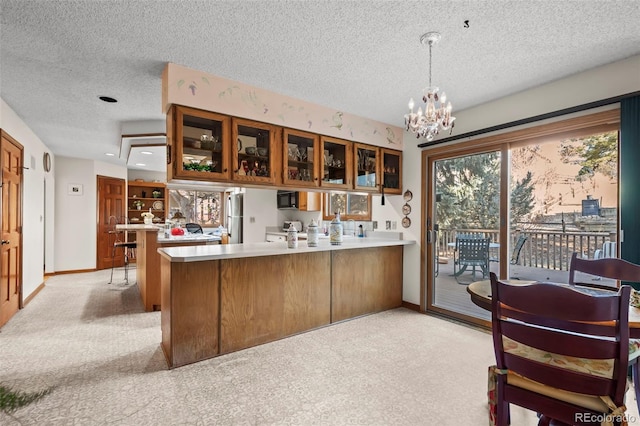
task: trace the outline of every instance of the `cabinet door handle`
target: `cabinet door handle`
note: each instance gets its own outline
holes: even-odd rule
[[[11,242],[8,240],[2,240],[1,243],[3,245],[9,244]]]

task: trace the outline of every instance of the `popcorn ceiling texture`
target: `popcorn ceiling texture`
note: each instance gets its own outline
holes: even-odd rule
[[[640,53],[640,8],[637,0],[543,1],[502,0],[498,1],[301,1],[282,0],[266,1],[67,1],[1,0],[0,96],[56,155],[105,160],[104,152],[119,145],[122,123],[146,120],[163,120],[161,101],[161,73],[167,61],[340,111],[402,127],[409,97],[417,99],[428,82],[428,48],[419,43],[420,35],[428,31],[441,31],[443,40],[433,49],[433,83],[445,90],[456,111]],[[96,98],[104,94],[120,100],[117,104],[105,104]]]

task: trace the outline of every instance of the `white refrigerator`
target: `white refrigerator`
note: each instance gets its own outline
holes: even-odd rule
[[[243,243],[243,194],[239,193],[234,194],[230,194],[227,199],[227,203],[226,207],[227,215],[226,227],[229,235],[229,243],[234,244]]]

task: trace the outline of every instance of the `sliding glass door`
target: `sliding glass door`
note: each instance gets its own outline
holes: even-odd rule
[[[426,288],[424,302],[427,310],[479,323],[487,323],[491,313],[473,305],[466,288],[472,282],[489,279],[488,272],[493,272],[503,279],[567,282],[570,258],[574,252],[581,258],[618,257],[618,140],[617,123],[595,126],[586,119],[584,128],[573,125],[570,131],[552,131],[542,137],[523,137],[519,140],[509,136],[504,143],[496,136],[493,143],[478,144],[479,148],[442,148],[425,155],[427,194],[425,241]],[[582,276],[580,280],[616,285],[598,277]]]
[[[488,152],[435,160],[432,163],[434,202],[432,219],[433,227],[432,237],[434,254],[434,273],[431,294],[432,308],[464,315],[471,315],[486,319],[489,313],[470,304],[466,286],[475,281],[487,279],[490,270],[497,272],[496,263],[500,257],[499,227],[500,213],[500,179],[501,157],[500,151]]]

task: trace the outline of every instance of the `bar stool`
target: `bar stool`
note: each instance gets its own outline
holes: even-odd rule
[[[132,255],[132,250],[136,248],[136,242],[126,242],[116,241],[113,246],[112,255],[112,265],[110,281],[109,280],[108,284],[112,284],[113,278],[113,273],[115,265],[115,258],[117,250],[121,248],[123,249],[124,259],[124,275],[125,285],[129,284],[128,279],[128,274],[129,260]]]

